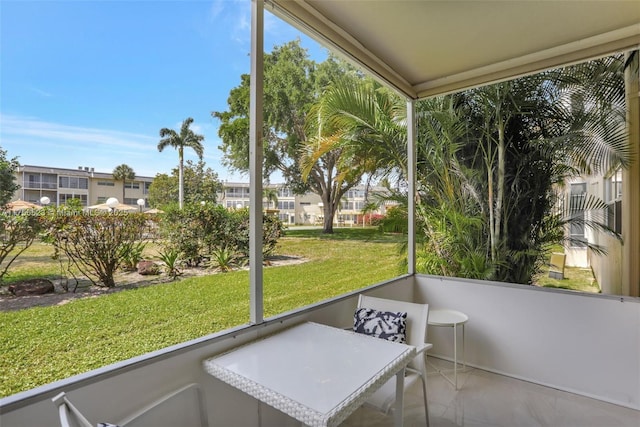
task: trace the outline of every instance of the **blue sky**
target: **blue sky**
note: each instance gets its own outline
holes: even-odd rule
[[[205,136],[204,160],[222,179],[248,181],[246,177],[231,173],[221,165],[220,139],[217,135],[218,122],[209,115],[214,110],[225,110],[229,91],[239,84],[241,74],[250,72],[250,0],[134,1],[48,1],[0,0],[0,146],[23,164],[72,168],[80,166],[94,167],[96,171],[111,172],[118,164],[127,163],[138,175],[153,176],[158,173],[169,173],[177,164],[177,152],[170,148],[158,153],[159,131],[163,126],[178,129],[185,118],[194,117],[193,129]],[[265,13],[265,50],[270,51],[274,46],[299,37],[313,59],[320,61],[326,57],[326,50],[270,13]],[[185,159],[198,160],[192,150],[185,150]]]

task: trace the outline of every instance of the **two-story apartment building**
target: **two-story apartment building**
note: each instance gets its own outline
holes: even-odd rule
[[[122,203],[133,206],[137,206],[137,200],[143,199],[146,207],[149,188],[153,181],[153,177],[136,176],[134,180],[125,182],[125,197],[122,201],[123,183],[114,179],[111,173],[96,172],[94,168],[86,167],[80,167],[73,169],[27,165],[20,165],[16,173],[17,177],[16,181],[21,187],[14,195],[13,200],[23,200],[38,204],[46,197],[52,205],[63,205],[70,199],[79,199],[83,207],[103,203],[110,197],[115,197]]]
[[[22,165],[18,168],[16,181],[21,187],[14,195],[13,200],[24,200],[41,205],[42,197],[47,197],[52,205],[63,205],[70,199],[79,199],[81,203],[85,207],[103,203],[110,197],[114,197],[126,205],[137,206],[137,202],[140,198],[145,201],[144,207],[149,207],[147,200],[149,189],[153,181],[153,177],[136,176],[134,180],[125,182],[125,197],[122,201],[123,182],[115,179],[111,173],[97,172],[94,168],[84,167],[69,169],[44,166]],[[323,218],[323,206],[320,196],[314,193],[296,195],[283,184],[272,184],[264,187],[275,190],[277,201],[263,199],[263,208],[270,213],[276,214],[283,223],[293,225],[321,225]],[[362,224],[363,210],[365,206],[365,186],[358,186],[349,190],[341,201],[340,207],[334,218],[336,225],[353,225]],[[245,208],[249,206],[249,184],[238,182],[223,182],[223,191],[217,194],[217,203],[229,209]],[[383,188],[374,187],[369,190],[369,194],[384,192]],[[384,214],[386,207],[382,205],[375,213]]]
[[[323,220],[323,204],[319,195],[309,192],[302,195],[296,195],[289,188],[282,184],[265,185],[264,189],[276,190],[277,203],[263,197],[263,207],[266,211],[276,214],[283,223],[293,225],[321,225]],[[335,224],[349,226],[362,224],[363,211],[365,203],[365,186],[358,186],[349,190],[341,200],[340,207],[334,218]],[[249,207],[249,183],[223,182],[223,192],[218,193],[218,203],[230,209]],[[382,187],[374,187],[369,190],[369,194],[385,192]],[[383,214],[386,210],[386,205],[381,205],[375,213]]]

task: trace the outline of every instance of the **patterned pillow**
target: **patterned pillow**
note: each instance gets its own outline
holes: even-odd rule
[[[374,309],[364,308],[358,308],[354,315],[354,325],[353,329],[355,332],[373,336],[395,342],[402,343],[406,343],[406,326],[407,312],[397,312],[379,311]]]

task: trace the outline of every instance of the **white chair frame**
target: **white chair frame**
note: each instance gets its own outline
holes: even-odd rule
[[[417,353],[416,357],[410,362],[406,369],[408,375],[417,375],[421,380],[422,384],[426,423],[427,427],[429,426],[429,417],[427,391],[427,376],[425,364],[427,350],[431,349],[433,345],[426,342],[428,322],[428,304],[420,304],[408,302],[374,297],[361,294],[360,293],[357,308],[369,308],[381,311],[407,312],[407,320],[406,343],[416,347]],[[391,403],[395,401],[395,393],[385,400],[383,405],[374,405],[386,413],[390,410]],[[405,381],[405,387],[412,382]]]
[[[202,394],[199,385],[195,383],[191,383],[169,393],[147,405],[141,409],[121,420],[115,424],[122,427],[138,427],[142,425],[146,425],[144,421],[144,416],[151,413],[154,409],[159,408],[164,404],[188,391],[194,390],[197,402],[194,402],[198,409],[199,413],[197,417],[199,421],[199,427],[208,427],[208,417]],[[95,427],[98,423],[91,423],[77,407],[70,400],[64,391],[52,398],[53,403],[58,407],[59,417],[61,427]]]

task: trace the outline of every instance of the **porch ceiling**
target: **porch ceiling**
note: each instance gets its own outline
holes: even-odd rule
[[[640,4],[639,0],[561,1],[454,1],[414,1],[392,0],[367,1],[287,0],[265,0],[267,8],[311,35],[332,45],[411,98],[420,98],[450,92],[531,73],[616,52],[638,48],[640,44]]]

